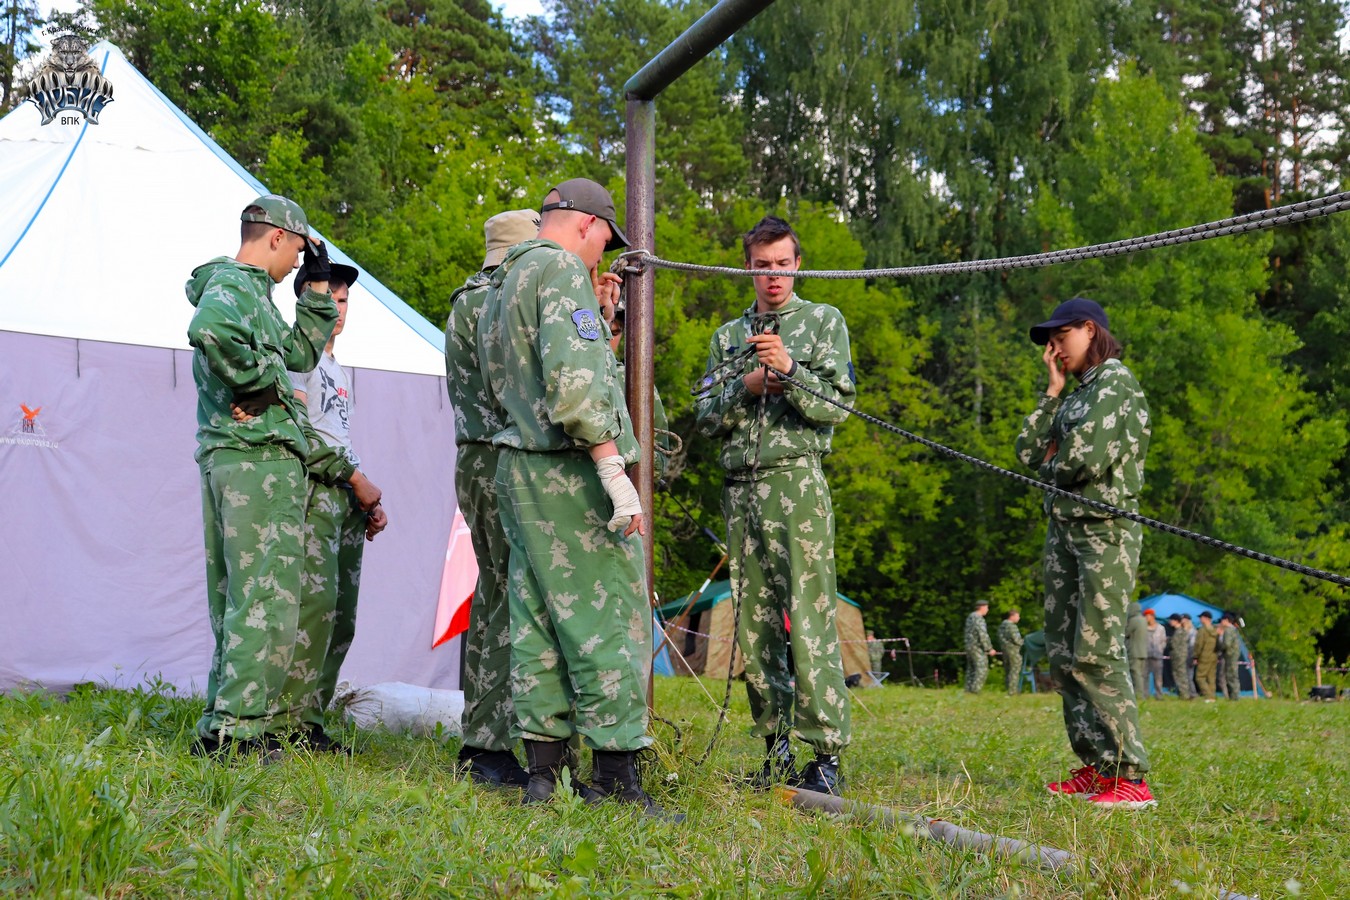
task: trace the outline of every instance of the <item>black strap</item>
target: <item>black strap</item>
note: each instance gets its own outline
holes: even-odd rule
[[[559,209],[575,209],[575,202],[570,200],[566,200],[555,203],[542,205],[541,213],[545,213],[551,211]]]

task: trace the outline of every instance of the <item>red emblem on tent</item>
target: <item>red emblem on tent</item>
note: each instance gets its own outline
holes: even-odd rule
[[[436,619],[433,635],[433,648],[468,630],[470,606],[478,575],[478,570],[469,529],[461,511],[457,509],[451,530],[440,587]]]

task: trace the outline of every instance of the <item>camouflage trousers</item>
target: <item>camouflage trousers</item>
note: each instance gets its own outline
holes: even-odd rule
[[[308,482],[303,463],[290,452],[276,447],[244,452],[217,449],[201,465],[208,612],[214,643],[204,711],[196,726],[199,736],[232,736],[239,739],[255,738],[267,731],[288,731],[294,722],[280,699],[294,649],[301,594],[304,520]]]
[[[497,472],[500,518],[509,548],[508,597],[511,632],[511,683],[518,735],[528,740],[569,740],[577,732],[592,749],[628,752],[649,746],[647,692],[652,655],[653,623],[645,580],[642,539],[635,533],[629,538],[606,528],[613,507],[599,480],[594,463],[584,451],[537,453],[502,447]]]
[[[1148,661],[1146,657],[1141,658],[1131,657],[1129,661],[1129,668],[1132,685],[1137,702],[1148,696],[1147,683],[1147,669]]]
[[[986,651],[966,651],[967,662],[965,674],[964,689],[970,693],[979,693],[982,689],[987,678],[989,669],[989,657]]]
[[[335,692],[339,672],[355,636],[358,598],[367,516],[356,502],[354,493],[348,485],[329,486],[311,479],[305,522],[305,557],[295,649],[282,698],[298,722],[323,728],[324,713]]]
[[[1020,650],[1004,650],[1003,655],[1005,670],[1005,687],[1009,694],[1020,694],[1020,688],[1022,661]]]
[[[726,481],[723,493],[723,509],[728,528],[730,555],[729,579],[740,606],[738,641],[745,663],[745,677],[755,736],[793,733],[820,753],[837,753],[851,741],[850,710],[836,625],[837,593],[834,560],[834,520],[829,489],[819,465],[760,473],[759,482]],[[789,633],[784,620],[785,613],[792,626]]]
[[[478,568],[478,576],[470,608],[469,624],[464,643],[464,744],[475,748],[494,751],[510,750],[514,743],[511,733],[516,720],[511,694],[511,631],[507,592],[508,547],[499,516],[496,479],[499,451],[487,443],[471,442],[457,446],[455,485],[459,506],[469,528]]]
[[[1224,688],[1227,699],[1237,701],[1240,696],[1239,660],[1225,660],[1224,679]]]
[[[1180,699],[1187,700],[1195,697],[1195,692],[1191,677],[1191,673],[1186,660],[1178,661],[1174,656],[1170,661],[1172,677]]]
[[[1125,641],[1126,610],[1133,588],[1141,544],[1141,526],[1126,521],[1097,519],[1065,524],[1052,518],[1048,523],[1044,565],[1045,595],[1045,634],[1050,671],[1062,699],[1064,720],[1072,749],[1084,764],[1093,766],[1106,777],[1140,778],[1149,770],[1139,726],[1137,702],[1129,675]]]
[[[1206,699],[1213,700],[1216,696],[1216,676],[1217,660],[1197,660],[1195,671],[1195,681],[1199,695]]]

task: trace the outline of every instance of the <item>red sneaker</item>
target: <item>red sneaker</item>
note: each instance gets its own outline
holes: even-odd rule
[[[1141,809],[1158,805],[1147,785],[1142,779],[1136,782],[1123,778],[1105,779],[1101,790],[1090,798],[1090,802],[1102,808],[1112,808]]]
[[[1053,794],[1066,795],[1081,795],[1090,796],[1098,792],[1106,781],[1098,773],[1094,766],[1089,765],[1071,771],[1071,776],[1068,780],[1047,784],[1046,789]]]

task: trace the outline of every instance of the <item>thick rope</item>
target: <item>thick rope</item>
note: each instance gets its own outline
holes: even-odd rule
[[[1087,246],[1005,258],[902,267],[850,270],[813,270],[764,272],[742,268],[711,266],[666,260],[646,252],[632,257],[657,268],[701,274],[752,277],[768,274],[784,277],[840,280],[845,279],[901,277],[956,274],[1036,268],[1067,262],[1110,257],[1292,224],[1344,211],[1350,210],[1350,190],[1324,197],[1155,234]]]
[[[1184,538],[1203,545],[1342,586],[1350,586],[1350,577],[1314,568],[1286,559],[1248,549],[1222,540],[1185,529],[1092,499],[1087,498],[1064,489],[1003,468],[909,432],[872,415],[855,410],[783,373],[769,367],[782,380],[861,419],[942,454],[1047,493],[1108,514],[1133,521],[1162,532]]]

